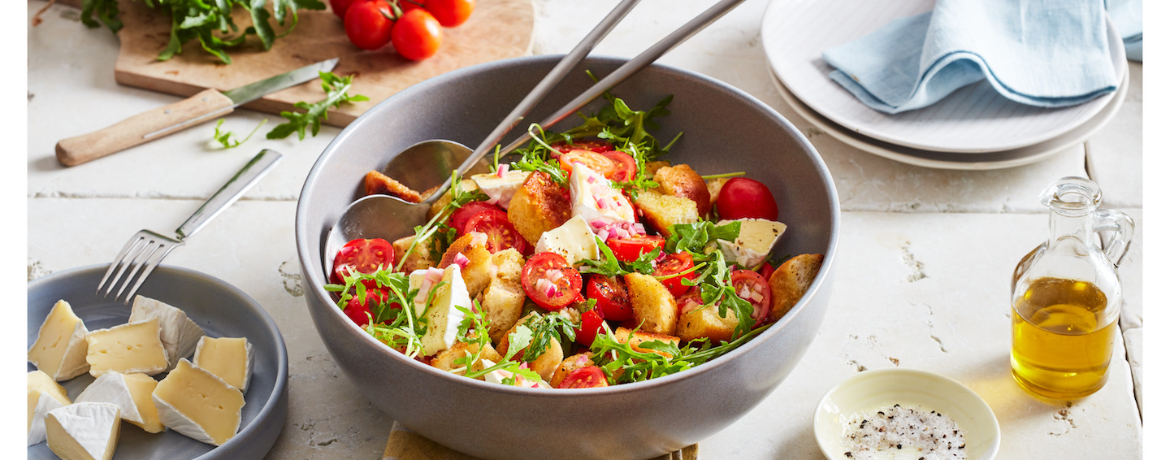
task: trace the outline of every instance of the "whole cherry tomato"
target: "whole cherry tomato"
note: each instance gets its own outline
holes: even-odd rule
[[[606,277],[599,274],[592,274],[586,287],[586,297],[596,301],[596,310],[600,310],[603,318],[615,321],[624,321],[632,316],[632,305],[626,288],[617,278]]]
[[[603,319],[597,308],[594,308],[581,314],[581,323],[580,328],[575,331],[575,341],[587,347],[591,346],[602,327]]]
[[[766,185],[756,180],[740,177],[736,177],[727,181],[720,190],[717,199],[717,208],[719,215],[722,219],[732,220],[750,218],[757,218],[775,221],[778,217],[778,208],[775,200],[771,192]]]
[[[427,0],[424,8],[432,14],[443,27],[456,27],[464,23],[472,13],[475,7],[475,0]]]
[[[608,386],[608,382],[603,371],[598,366],[590,366],[573,370],[558,386],[558,388],[565,389],[585,388],[604,387]]]
[[[365,1],[363,0],[330,0],[329,2],[332,10],[338,17],[344,21],[346,12],[350,6],[354,3],[358,1]]]
[[[652,252],[655,247],[665,249],[665,239],[660,236],[650,236],[637,234],[624,238],[609,238],[606,243],[614,253],[615,258],[624,262],[631,262],[636,260],[641,254]]]
[[[395,25],[390,6],[386,2],[378,0],[360,0],[349,5],[345,13],[344,26],[347,35],[352,43],[359,48],[366,50],[377,50],[391,41],[391,33]]]
[[[390,35],[390,39],[398,53],[406,59],[418,61],[428,58],[436,54],[442,42],[441,24],[426,10],[421,8],[405,12],[393,29]]]
[[[522,286],[526,294],[539,306],[550,311],[559,310],[581,298],[582,279],[580,273],[570,265],[564,257],[558,254],[549,252],[543,252],[535,255],[526,262],[521,273]]]
[[[347,303],[344,312],[348,318],[359,326],[365,326],[369,324],[371,316],[373,316],[372,307],[376,306],[387,299],[387,295],[384,291],[376,289],[366,289],[366,301],[363,305],[356,294]]]
[[[654,268],[653,275],[657,277],[674,275],[690,269],[695,266],[693,256],[687,251],[668,255]],[[692,287],[682,284],[683,279],[693,280],[697,277],[696,272],[692,271],[686,274],[662,280],[661,281],[674,297],[679,297]]]
[[[339,251],[335,257],[330,281],[335,284],[344,284],[344,278],[352,272],[365,273],[373,273],[380,268],[393,268],[395,261],[395,253],[391,244],[387,241],[379,238],[373,239],[356,239],[349,242]]]

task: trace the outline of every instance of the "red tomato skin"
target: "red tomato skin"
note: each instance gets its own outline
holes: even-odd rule
[[[577,162],[581,163],[591,170],[598,173],[609,179],[614,173],[616,166],[613,161],[604,155],[590,150],[582,149],[574,149],[559,156],[560,167],[568,173],[567,175],[571,175],[573,168],[573,163]]]
[[[581,327],[575,331],[575,341],[587,347],[591,347],[604,322],[598,308],[594,308],[581,314]]]
[[[395,21],[385,16],[392,15],[390,7],[387,3],[379,0],[360,0],[349,5],[345,13],[344,26],[347,36],[354,45],[364,50],[378,50],[390,42],[392,30],[395,26]]]
[[[668,255],[663,261],[658,264],[653,273],[654,276],[665,276],[670,275],[684,271],[694,267],[693,256],[689,253],[681,252]],[[682,283],[683,279],[693,280],[698,276],[693,271],[687,274],[667,279],[661,281],[671,294],[673,296],[677,298],[689,290],[693,286],[687,286]]]
[[[372,239],[356,239],[349,242],[336,254],[330,281],[335,284],[344,284],[344,276],[350,274],[350,270],[362,273],[374,273],[380,265],[383,268],[393,268],[395,261],[395,255],[393,247],[388,241],[378,238]]]
[[[743,286],[755,286],[759,288],[762,293],[763,298],[757,302],[749,298],[744,299],[753,305],[754,309],[752,316],[756,321],[755,326],[759,326],[768,318],[771,306],[771,298],[772,294],[770,285],[767,280],[759,273],[749,270],[737,270],[732,272],[730,277],[732,286],[738,294]]]
[[[436,54],[442,42],[441,24],[427,11],[420,8],[404,13],[391,32],[391,41],[399,54],[406,59],[417,61],[429,58]]]
[[[760,266],[759,272],[765,280],[770,280],[772,274],[774,273],[775,269],[770,262],[765,262]]]
[[[507,213],[501,210],[486,209],[468,220],[463,229],[459,234],[464,235],[471,232],[479,232],[484,233],[488,236],[487,249],[491,254],[514,247],[518,252],[525,253],[529,247],[527,243],[508,219]]]
[[[466,22],[472,13],[475,7],[475,0],[427,0],[424,7],[429,12],[433,15],[440,25],[450,28],[458,26]]]
[[[590,366],[573,370],[556,388],[564,389],[604,387],[608,386],[608,382],[603,371],[598,366]]]
[[[572,150],[577,149],[591,150],[597,153],[602,153],[614,150],[613,146],[607,142],[599,140],[586,140],[582,141],[577,141],[570,145],[563,142],[555,143],[551,145],[553,147],[561,153],[567,153]]]
[[[609,179],[620,182],[624,182],[632,180],[637,173],[637,167],[636,160],[628,154],[620,151],[614,150],[610,151],[599,152],[613,162],[615,166],[614,171]]]
[[[501,212],[505,212],[501,207],[489,203],[485,201],[473,201],[462,206],[454,211],[448,220],[448,224],[458,232],[462,232],[468,221],[473,217],[486,210],[496,210]]]
[[[351,5],[359,1],[366,1],[364,0],[329,0],[330,6],[335,15],[344,21],[346,12]]]
[[[550,311],[559,310],[572,303],[579,300],[581,296],[582,280],[580,273],[575,269],[559,254],[544,251],[533,256],[527,261],[522,269],[521,278],[522,286],[527,296],[540,307]],[[554,283],[560,296],[554,299],[547,296],[536,288],[537,280],[544,277],[545,272],[552,269],[560,270],[563,277]]]
[[[386,299],[387,293],[377,289],[367,289],[366,294],[366,304],[361,304],[356,294],[347,302],[344,312],[348,318],[359,326],[363,327],[369,324],[370,318],[372,311],[371,307],[380,303]]]
[[[652,252],[655,247],[665,249],[665,238],[658,236],[650,236],[640,235],[626,238],[611,238],[606,241],[606,245],[612,250],[616,259],[625,262],[634,262],[641,254]]]
[[[756,218],[775,221],[778,217],[778,208],[775,200],[771,192],[766,185],[756,180],[740,177],[730,179],[720,190],[717,199],[717,208],[720,218],[730,220]]]
[[[615,321],[623,321],[632,317],[632,305],[629,299],[628,293],[624,285],[616,279],[612,280],[599,274],[592,274],[586,288],[586,298],[597,300],[595,310],[600,310],[604,319]]]
[[[403,13],[416,9],[423,8],[426,6],[427,0],[399,0],[398,3],[399,7]]]

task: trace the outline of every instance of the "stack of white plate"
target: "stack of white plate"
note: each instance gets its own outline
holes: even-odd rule
[[[1053,109],[1019,104],[999,95],[986,81],[961,88],[933,105],[917,110],[891,115],[868,108],[827,76],[833,69],[820,56],[824,50],[856,39],[875,31],[896,18],[915,15],[933,9],[934,0],[773,0],[764,14],[761,32],[765,52],[776,84],[783,98],[801,116],[818,128],[853,147],[891,159],[919,166],[952,169],[993,169],[1019,166],[1039,161],[1084,141],[1112,118],[1122,104],[1128,85],[1128,70],[1122,40],[1110,21],[1108,28],[1110,51],[1120,84],[1117,91],[1076,106]]]

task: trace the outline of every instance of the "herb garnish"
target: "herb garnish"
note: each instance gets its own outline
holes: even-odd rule
[[[682,251],[699,252],[708,244],[716,240],[724,240],[733,242],[739,237],[741,222],[733,221],[723,225],[717,225],[706,220],[694,223],[684,224],[676,224],[671,227],[671,234],[668,238],[666,244],[667,251],[672,253]]]
[[[407,274],[391,272],[388,266],[370,274],[352,272],[344,277],[345,285],[327,284],[323,287],[329,292],[340,292],[337,304],[343,311],[351,299],[356,298],[359,304],[368,305],[369,297],[367,283],[374,282],[378,289],[387,293],[386,297],[370,308],[370,321],[366,328],[367,332],[380,341],[412,358],[416,357],[423,349],[421,338],[427,330],[427,321],[424,317],[416,316],[413,300],[418,294],[418,289],[411,290]]]
[[[366,101],[370,99],[363,95],[349,95],[348,91],[352,85],[353,75],[339,77],[331,72],[323,71],[318,73],[322,82],[322,87],[327,96],[324,100],[312,104],[302,101],[295,103],[296,107],[305,110],[305,113],[282,111],[280,115],[290,121],[276,126],[267,135],[267,139],[284,139],[296,131],[299,139],[303,140],[307,129],[311,129],[311,134],[315,137],[319,131],[321,124],[321,120],[327,119],[327,109],[338,107],[343,103]]]
[[[671,342],[655,340],[641,343],[638,347],[649,352],[636,351],[628,342],[630,337],[624,337],[626,343],[622,343],[607,327],[598,333],[591,348],[594,356],[593,361],[604,371],[610,384],[616,384],[643,381],[676,373],[689,369],[721,356],[734,349],[766,330],[769,326],[762,326],[732,340],[714,346],[705,338],[693,340],[680,347]]]
[[[214,137],[214,141],[220,143],[224,149],[228,149],[236,147],[246,142],[258,131],[260,127],[267,123],[268,119],[264,118],[243,140],[232,139],[236,136],[234,132],[225,130],[221,132],[220,129],[226,119],[219,119],[215,127]]]
[[[467,191],[463,190],[461,181],[456,171],[452,171],[450,190],[452,197],[451,201],[446,205],[429,221],[425,225],[415,227],[415,235],[410,245],[396,265],[394,270],[401,270],[404,263],[422,241],[428,244],[437,244],[432,252],[442,255],[443,251],[439,251],[443,241],[449,246],[453,242],[449,239],[444,239],[429,241],[431,237],[444,230],[443,234],[449,236],[454,234],[446,224],[447,220],[454,211],[472,201],[484,201],[489,199],[487,195],[478,189]]]

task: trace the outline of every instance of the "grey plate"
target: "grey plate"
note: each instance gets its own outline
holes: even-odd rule
[[[287,412],[288,359],[284,342],[275,324],[265,311],[245,293],[221,280],[192,270],[163,265],[158,267],[141,287],[139,294],[159,300],[182,309],[211,337],[246,337],[253,346],[255,358],[251,383],[245,398],[240,432],[228,442],[217,448],[169,430],[155,435],[124,422],[114,459],[241,459],[262,458],[271,448],[283,427]],[[28,347],[32,345],[45,318],[56,301],[65,299],[90,331],[127,323],[131,307],[97,295],[95,290],[108,265],[96,265],[62,271],[28,283]],[[94,380],[88,373],[62,383],[72,401]],[[28,448],[27,459],[57,459],[45,442]],[[30,363],[27,371],[37,370]],[[160,380],[165,374],[154,376]]]

